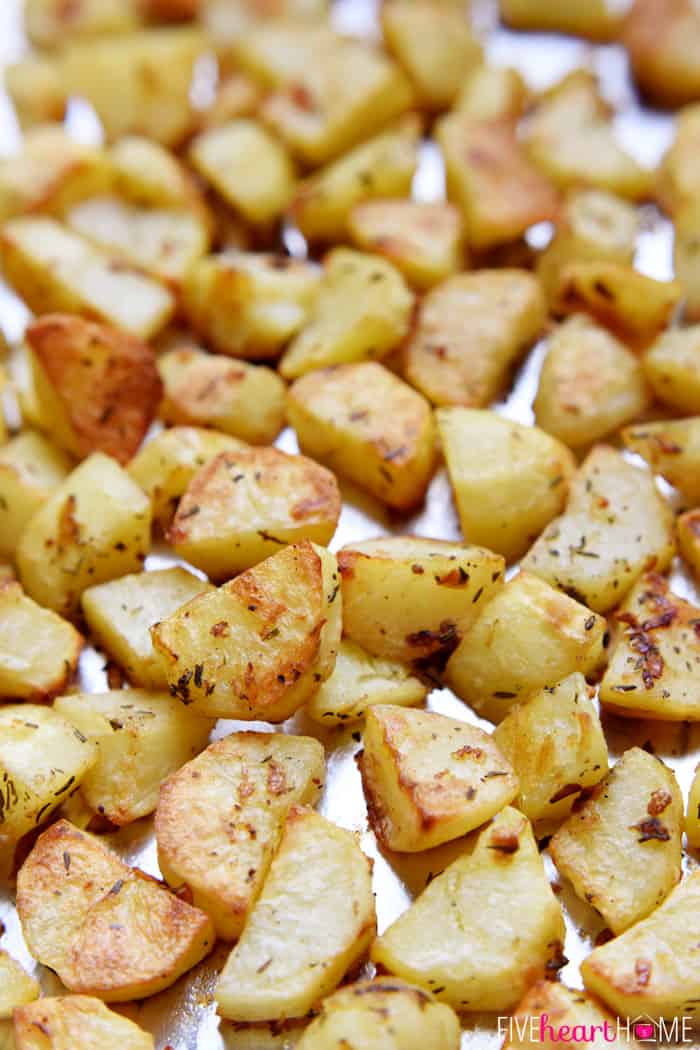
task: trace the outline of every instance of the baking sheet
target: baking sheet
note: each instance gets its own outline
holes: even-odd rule
[[[585,42],[542,34],[515,34],[499,28],[493,0],[474,0],[472,7],[490,59],[519,68],[533,88],[544,88],[574,67],[584,65],[599,73],[606,97],[620,110],[615,122],[623,143],[642,161],[655,166],[673,136],[672,118],[640,108],[630,85],[625,53],[617,46],[592,46]],[[364,851],[374,860],[374,883],[380,932],[403,911],[431,875],[441,870],[460,852],[459,842],[414,857],[382,854],[367,826],[366,809],[354,755],[360,746],[357,726],[323,731],[299,715],[285,724],[285,731],[319,735],[329,751],[327,785],[319,808],[324,815],[355,832]],[[281,1050],[294,1044],[294,1032],[263,1026],[236,1026],[220,1021],[210,1000],[217,973],[228,952],[224,946],[164,993],[121,1009],[155,1035],[157,1050]],[[411,519],[399,519],[348,486],[343,486],[344,507],[332,548],[377,535],[407,531],[434,538],[459,539],[460,534],[444,469],[433,479],[424,508]],[[604,725],[612,757],[633,745],[653,741],[655,751],[674,768],[685,796],[700,754],[700,726],[628,720],[605,716]],[[575,987],[581,984],[578,968],[604,924],[598,915],[564,886],[559,895],[568,922],[565,955],[569,961],[561,973],[562,981]],[[652,276],[663,279],[672,276],[672,229],[653,207],[643,209],[643,229],[639,237],[637,267]],[[518,373],[510,396],[494,408],[508,417],[528,424],[534,420],[531,408],[544,352],[542,343],[534,348]],[[65,991],[54,974],[33,962],[22,937],[12,900],[0,894],[0,921],[5,927],[0,943],[40,979],[45,994],[58,994]],[[108,838],[126,860],[159,877],[151,820],[143,820]],[[334,18],[340,30],[361,35],[376,35],[376,0],[335,0]],[[19,57],[25,48],[21,24],[21,0],[0,0],[0,65]],[[426,143],[414,184],[414,196],[424,201],[444,196],[444,175],[438,150]],[[467,1016],[461,1050],[494,1050],[502,1044],[491,1016]],[[28,315],[22,303],[0,282],[0,326],[11,343],[20,338]],[[104,655],[88,648],[81,659],[81,687],[95,691],[107,689]],[[428,698],[429,708],[491,729],[446,689],[435,689]],[[68,123],[77,137],[89,141],[99,139],[99,128],[87,105],[72,103]],[[20,141],[10,103],[0,94],[0,153],[14,151]],[[677,566],[673,575],[673,590],[693,601],[700,598],[691,579]],[[221,722],[214,733],[217,738],[238,728],[272,729],[263,723]],[[174,563],[167,553],[153,553],[146,562],[147,570]],[[533,246],[545,244],[550,232],[545,223],[528,234]],[[297,449],[294,433],[285,431],[276,444],[290,452]],[[10,1024],[0,1022],[0,1050],[11,1045]],[[303,252],[303,239],[290,230],[286,243]],[[697,856],[685,856],[686,867],[697,867]],[[556,870],[546,857],[551,879],[557,882]]]

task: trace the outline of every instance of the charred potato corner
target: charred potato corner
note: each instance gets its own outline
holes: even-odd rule
[[[700,1047],[700,8],[694,0],[1,0],[0,5],[0,750],[0,1050],[583,1050]]]

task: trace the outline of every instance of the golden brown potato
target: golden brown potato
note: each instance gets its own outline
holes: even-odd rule
[[[641,91],[652,100],[663,105],[675,107],[700,99],[700,60],[697,55],[700,44],[700,18],[692,0],[635,0],[625,23],[623,38],[630,60],[633,75]]]
[[[668,214],[674,217],[683,211],[686,206],[693,205],[700,193],[700,167],[698,163],[698,148],[700,144],[700,104],[685,106],[677,115],[675,125],[675,138],[666,152],[657,173],[656,197],[659,204]]]
[[[308,373],[293,384],[288,395],[287,408],[289,421],[296,431],[301,449],[331,469],[347,476],[391,507],[404,510],[422,502],[435,465],[435,428],[430,405],[420,394],[378,363],[369,361],[333,367]]]
[[[13,104],[21,129],[26,130],[37,125],[63,121],[68,106],[69,96],[60,65],[50,57],[36,54],[26,57],[5,67],[4,78],[4,86]]]
[[[689,791],[685,822],[685,830],[689,846],[695,849],[700,848],[700,775],[696,766],[694,777]]]
[[[39,48],[60,48],[70,39],[114,34],[131,31],[140,28],[139,0],[83,0],[78,5],[66,4],[64,0],[27,0],[24,9],[26,31],[31,43]]]
[[[163,783],[156,815],[159,866],[169,884],[175,889],[190,888],[194,904],[212,916],[219,938],[232,941],[238,940],[248,915],[263,886],[291,807],[296,804],[312,805],[318,800],[325,776],[325,759],[322,745],[312,738],[271,733],[236,732],[213,744]]]
[[[334,475],[313,460],[297,455],[289,455],[274,448],[254,448],[233,452],[221,452],[195,474],[181,499],[167,537],[178,555],[204,571],[213,579],[223,581],[258,563],[287,544],[307,540],[323,545],[329,543],[335,531],[341,510],[341,497]]]
[[[660,474],[679,490],[689,505],[694,506],[700,503],[700,416],[686,419],[652,422],[625,428],[621,436],[625,447],[644,458],[653,471]]]
[[[500,0],[500,13],[505,23],[515,29],[524,30],[553,31],[581,36],[597,41],[616,40],[623,26],[624,7],[607,0],[569,0],[564,4],[553,4],[548,0]]]
[[[578,989],[573,990],[558,982],[544,979],[537,982],[529,989],[513,1014],[512,1020],[505,1022],[506,1037],[501,1050],[556,1050],[560,1032],[583,1031],[580,1026],[585,1026],[586,1032],[592,1032],[596,1042],[587,1045],[592,1049],[604,1046],[600,1041],[606,1037],[622,1050],[638,1050],[638,1044],[626,1035],[624,1024],[618,1027],[617,1019],[603,1009],[599,1002]],[[502,1032],[505,1024],[502,1020],[498,1027]]]
[[[518,70],[512,67],[484,63],[472,70],[464,80],[453,108],[476,121],[489,121],[501,118],[519,118],[523,113],[528,97],[528,89],[522,76]]]
[[[525,270],[505,269],[454,275],[431,290],[422,301],[414,327],[406,346],[404,360],[404,373],[407,379],[436,405],[459,404],[474,408],[486,407],[501,392],[513,367],[528,347],[537,339],[546,322],[546,304],[539,281]]]
[[[108,1009],[99,999],[86,996],[67,996],[59,998],[44,998],[29,1006],[24,1006],[15,1011],[14,1030],[16,1050],[72,1050],[79,1045],[82,1050],[155,1050],[153,1036],[140,1029],[133,1021]]]
[[[45,701],[60,692],[75,674],[84,639],[73,626],[52,611],[37,604],[24,594],[20,585],[14,581],[0,582],[0,697]]]
[[[45,502],[50,495],[71,471],[71,460],[41,435],[25,429],[0,449],[0,554],[6,557],[12,557],[25,527],[32,516]]]
[[[687,328],[670,329],[661,335],[642,357],[642,365],[645,375],[657,398],[665,404],[683,414],[700,414],[700,325],[694,325]]]
[[[628,463],[619,452],[608,446],[600,445],[594,447],[571,482],[569,501],[565,513],[551,523],[529,551],[522,563],[524,569],[539,576],[581,601],[597,612],[606,612],[620,602],[642,574],[652,568],[662,573],[669,565],[675,552],[672,511],[658,491],[651,474]]]
[[[171,692],[198,715],[282,722],[307,701],[317,687],[332,673],[341,631],[341,598],[336,559],[331,553],[306,541],[288,547],[211,593],[200,595],[150,630],[156,648],[162,656]]]
[[[676,522],[676,530],[680,552],[696,577],[700,577],[700,511],[693,510],[680,515]]]
[[[0,1020],[6,1020],[12,1017],[14,1010],[38,998],[40,993],[40,986],[34,978],[30,977],[19,963],[5,951],[0,948]]]
[[[107,148],[107,154],[112,173],[114,191],[126,201],[144,208],[169,208],[188,207],[200,213],[206,212],[201,196],[190,173],[172,152],[155,141],[138,135],[126,135]]]
[[[26,943],[37,960],[55,970],[68,989],[79,994],[95,995],[107,1002],[118,1002],[150,996],[166,988],[210,952],[215,938],[211,921],[200,911],[166,891],[157,881],[124,863],[118,856],[92,836],[61,820],[41,835],[17,876],[17,909]]]

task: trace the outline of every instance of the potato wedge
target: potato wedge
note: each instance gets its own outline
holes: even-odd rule
[[[175,305],[172,295],[166,288],[127,263],[94,246],[53,219],[37,217],[14,219],[5,225],[0,236],[0,257],[7,281],[35,313],[64,312],[111,324],[141,338],[147,339],[161,329],[171,318]]]
[[[647,380],[651,386],[656,397],[665,404],[682,414],[700,413],[700,325],[694,325],[686,328],[670,329],[662,334],[642,357],[642,365]]]
[[[378,977],[370,981],[364,981],[344,987],[324,1000],[319,1016],[306,1028],[295,1050],[334,1050],[351,1040],[365,1050],[421,1050],[428,1045],[433,1050],[458,1050],[460,1035],[460,1022],[449,1007],[437,1001],[420,988],[391,977]]]
[[[499,1028],[507,1034],[501,1050],[555,1050],[560,1032],[592,1033],[594,1042],[588,1044],[589,1050],[600,1050],[609,1041],[622,1050],[640,1050],[637,1041],[627,1037],[624,1025],[606,1011],[597,1000],[578,989],[571,989],[561,983],[544,979],[537,982],[528,990],[509,1021],[501,1021]]]
[[[388,262],[378,257],[344,248],[335,248],[327,258],[317,300],[308,324],[294,339],[281,360],[280,371],[285,378],[294,379],[310,371],[327,366],[383,357],[397,347],[409,330],[414,300],[400,273]]]
[[[585,316],[576,314],[555,329],[549,338],[534,405],[535,416],[539,427],[574,449],[581,450],[616,431],[619,427],[640,417],[649,406],[651,398],[642,367],[637,357],[612,334]]]
[[[584,677],[578,671],[559,682],[536,693],[526,702],[514,707],[495,730],[492,739],[511,764],[520,784],[516,805],[532,822],[559,821],[566,817],[581,794],[601,781],[608,771],[608,748],[599,718]]]
[[[159,866],[169,884],[176,889],[186,886],[191,891],[193,902],[212,917],[219,937],[233,942],[239,938],[248,915],[263,886],[291,807],[296,804],[313,805],[318,799],[325,777],[325,759],[322,745],[312,738],[277,734],[242,732],[218,740],[163,783],[155,819]]]
[[[287,411],[290,424],[294,427],[302,450],[331,469],[345,475],[389,506],[403,511],[417,505],[423,500],[435,466],[435,428],[430,405],[423,397],[379,363],[368,361],[344,365],[307,373],[293,384],[288,394]]]
[[[685,829],[688,845],[697,850],[700,846],[700,774],[696,766],[694,777],[689,790],[685,821]]]
[[[676,107],[700,99],[700,62],[697,57],[700,44],[700,18],[692,0],[636,0],[625,22],[623,38],[630,60],[633,76],[642,93],[654,102],[667,106]]]
[[[576,468],[574,457],[565,446],[536,427],[527,427],[491,412],[458,407],[440,408],[437,413],[438,430],[463,534],[467,541],[487,546],[501,554],[509,561],[518,560],[546,525],[565,507],[568,492],[568,482]]]
[[[606,612],[620,602],[643,573],[651,569],[662,572],[669,566],[674,554],[673,516],[669,506],[658,491],[651,475],[625,461],[621,454],[609,446],[599,445],[592,450],[571,482],[569,501],[565,513],[549,525],[522,561],[523,568],[582,601],[597,613]]]
[[[235,452],[221,452],[195,474],[180,502],[166,537],[178,555],[204,571],[213,579],[223,581],[260,562],[287,544],[308,540],[324,545],[329,543],[335,531],[341,510],[341,498],[334,475],[312,460],[300,455],[289,455],[274,448],[253,448]]]
[[[166,891],[158,882],[126,864],[98,840],[61,819],[40,836],[17,876],[17,909],[26,942],[36,959],[54,969],[68,989],[78,994],[95,995],[106,1002],[120,1002],[152,995],[168,987],[209,952],[215,940],[212,922],[200,911]]]
[[[41,435],[26,429],[0,448],[0,554],[6,557],[12,557],[25,527],[32,516],[46,501],[51,494],[70,472],[72,464],[69,458]]]
[[[491,721],[498,722],[517,704],[575,672],[587,674],[595,670],[602,661],[606,630],[605,620],[574,599],[558,592],[537,577],[522,571],[480,607],[478,616],[463,633],[459,644],[447,663],[446,674],[447,682],[458,696]]]
[[[375,906],[371,886],[371,866],[350,832],[333,824],[310,809],[294,805],[288,815],[280,846],[243,932],[221,974],[215,992],[219,1013],[228,1019],[250,1021],[303,1017],[318,1000],[333,991],[349,968],[362,958],[376,932]],[[280,916],[284,916],[284,927],[280,927]]]
[[[40,987],[37,981],[27,973],[19,963],[5,951],[0,949],[0,1020],[5,1020],[11,1018],[14,1010],[38,998],[40,993]]]
[[[153,1036],[139,1028],[133,1021],[108,1009],[99,999],[86,996],[67,996],[58,998],[44,998],[32,1005],[19,1008],[15,1013],[14,1028],[16,1050],[70,1050],[79,1045],[82,1050],[155,1050]]]
[[[282,722],[309,699],[315,689],[332,673],[341,632],[341,598],[336,559],[331,553],[307,542],[285,548],[214,592],[198,596],[150,630],[156,648],[162,656],[171,692],[198,715]]]
[[[38,48],[61,48],[70,39],[114,34],[136,30],[140,27],[139,4],[136,0],[85,0],[76,7],[68,6],[61,0],[27,0],[25,7],[25,26],[30,42]]]
[[[576,35],[602,42],[616,40],[623,26],[624,8],[607,0],[567,0],[567,4],[554,6],[547,0],[500,0],[501,17],[508,26],[520,30],[551,31]]]
[[[16,558],[22,584],[29,595],[41,604],[70,617],[77,612],[81,594],[88,587],[140,569],[150,546],[151,517],[149,499],[116,461],[97,451],[82,462],[56,489],[30,520],[19,543]]]
[[[36,54],[32,54],[6,66],[4,73],[4,85],[8,95],[13,104],[20,127],[24,130],[43,124],[63,121],[69,101],[69,93],[63,77],[61,67],[52,57]]]
[[[339,552],[338,561],[342,583],[344,634],[374,656],[416,665],[422,670],[441,669],[456,646],[463,632],[489,598],[502,584],[504,561],[502,557],[482,548],[410,536],[391,536],[350,545]]]
[[[625,447],[641,456],[655,473],[661,474],[668,482],[676,487],[690,506],[700,504],[700,416],[686,419],[652,422],[625,428],[621,435]]]
[[[700,511],[692,510],[680,515],[676,521],[676,531],[680,553],[690,567],[695,576],[700,576]]]
[[[0,698],[17,698],[35,701],[46,701],[64,689],[75,673],[84,639],[73,626],[54,612],[37,604],[24,594],[20,585],[13,581],[0,582]]]
[[[98,746],[98,760],[81,782],[81,794],[91,809],[119,827],[152,813],[158,804],[159,791],[162,781],[206,747],[214,722],[194,715],[172,697],[139,690],[116,690],[106,693],[83,693],[59,697],[54,709],[86,737]]]
[[[540,284],[532,274],[522,270],[504,269],[454,275],[431,290],[422,301],[414,327],[406,345],[403,362],[404,376],[431,401],[439,405],[459,404],[474,408],[485,407],[496,398],[506,384],[511,370],[527,348],[538,338],[546,323],[546,305]]]
[[[371,959],[399,977],[433,991],[437,999],[461,1010],[508,1010],[514,1006],[534,979],[540,978],[562,947],[564,924],[560,906],[551,889],[527,817],[508,806],[479,834],[472,850],[462,855],[433,880],[413,904],[373,944]]]

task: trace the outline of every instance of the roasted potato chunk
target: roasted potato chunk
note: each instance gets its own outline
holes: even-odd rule
[[[623,1025],[618,1026],[617,1020],[603,1009],[599,1002],[578,989],[573,990],[558,982],[547,980],[539,980],[529,989],[513,1014],[512,1021],[508,1022],[507,1036],[501,1050],[552,1050],[557,1046],[559,1031],[580,1032],[592,1032],[595,1042],[588,1044],[592,1050],[604,1045],[600,1039],[612,1042],[622,1050],[638,1050],[638,1044],[633,1040],[627,1038]]]
[[[623,38],[630,60],[632,72],[639,88],[648,98],[663,105],[675,107],[700,99],[700,61],[697,56],[700,45],[700,18],[692,0],[636,0],[625,22]]]
[[[683,800],[673,772],[655,757],[637,747],[627,750],[606,777],[554,835],[549,846],[560,873],[570,880],[577,894],[598,910],[614,933],[618,934],[649,914],[664,900],[681,877],[681,843],[683,828]]]
[[[250,1021],[304,1016],[318,1000],[333,991],[352,964],[360,960],[374,937],[376,926],[374,900],[371,888],[371,866],[350,832],[338,827],[311,810],[294,805],[289,812],[279,849],[273,860],[259,898],[254,905],[244,929],[221,974],[215,993],[219,1013],[228,1019]]]
[[[350,545],[339,552],[338,561],[342,583],[344,634],[373,655],[410,664],[415,662],[420,669],[441,668],[458,643],[462,633],[494,591],[501,586],[504,568],[504,558],[483,548],[409,536],[391,536]]]
[[[527,348],[537,339],[546,322],[546,305],[540,284],[532,274],[522,270],[504,269],[454,275],[431,290],[422,300],[414,328],[407,342],[403,363],[405,377],[432,402],[439,405],[459,404],[474,408],[485,407],[496,398],[505,385],[511,370]]]
[[[700,504],[700,416],[687,419],[651,422],[634,427],[627,427],[621,435],[625,446],[645,459],[653,471],[660,474],[680,491],[686,501],[691,505]]]
[[[253,79],[244,73],[236,72],[229,73],[220,67],[220,75],[213,101],[200,115],[198,123],[201,132],[210,131],[224,126],[242,117],[254,117],[262,98],[262,92]]]
[[[295,430],[302,450],[333,470],[345,475],[392,508],[404,510],[421,503],[432,475],[436,458],[434,421],[429,403],[418,393],[378,363],[369,361],[337,366],[309,373],[297,380],[290,389],[287,404],[288,419]]]
[[[651,475],[625,461],[621,454],[609,446],[599,445],[592,450],[571,482],[569,501],[565,513],[550,524],[525,557],[523,567],[584,602],[596,612],[606,612],[621,601],[643,572],[653,569],[663,572],[672,560],[675,550],[672,513],[669,506],[659,493]]]
[[[280,371],[285,378],[294,379],[312,370],[332,365],[383,357],[397,347],[409,330],[414,300],[400,273],[387,261],[379,257],[337,247],[327,258],[318,297],[308,324],[295,338],[281,360]]]
[[[145,339],[153,335],[168,322],[174,311],[174,299],[166,288],[124,261],[95,246],[51,218],[27,217],[13,220],[5,225],[0,235],[0,257],[7,281],[35,313],[61,313],[76,314],[109,324]]]
[[[52,58],[37,54],[26,56],[22,60],[6,65],[4,75],[4,86],[13,104],[21,128],[25,130],[41,124],[63,121],[69,100],[69,95],[60,66]]]
[[[693,321],[700,319],[700,255],[698,250],[700,245],[700,209],[696,203],[680,210],[675,220],[674,252],[673,256],[675,277],[683,293],[684,311],[685,319]]]
[[[367,709],[362,751],[359,761],[370,824],[380,842],[388,849],[405,852],[418,852],[460,837],[487,822],[515,797],[518,791],[518,781],[509,763],[488,734],[474,726],[431,712],[377,704]]]
[[[606,628],[605,620],[577,601],[556,591],[546,583],[527,572],[521,572],[481,606],[475,620],[463,633],[460,643],[448,661],[446,672],[448,683],[460,697],[491,721],[498,722],[517,704],[544,688],[552,686],[574,672],[589,674],[602,662]]]
[[[151,139],[136,135],[126,135],[109,147],[107,153],[112,174],[114,191],[124,200],[144,208],[155,208],[172,209],[185,206],[201,212],[203,208],[202,200],[196,189],[191,175],[187,170],[169,150]]]
[[[34,386],[44,429],[68,452],[81,459],[96,451],[104,452],[124,466],[135,454],[155,416],[162,394],[162,385],[152,350],[137,338],[117,329],[66,314],[48,314],[30,324],[26,333],[33,369]]]
[[[437,998],[461,1011],[480,1010],[508,1010],[514,1006],[534,979],[542,976],[564,939],[564,922],[559,904],[551,889],[527,817],[508,806],[480,833],[472,850],[461,856],[432,881],[414,903],[373,943],[372,960],[396,975],[433,991]]]
[[[287,815],[294,804],[313,805],[318,799],[325,776],[325,760],[322,745],[312,738],[277,734],[245,732],[232,734],[216,742],[164,782],[156,815],[159,866],[172,888],[189,887],[194,903],[213,918],[219,938],[232,941],[238,940],[247,917],[262,888],[281,837]]]
[[[651,386],[656,397],[665,404],[681,413],[690,414],[700,413],[700,324],[681,329],[670,329],[661,335],[643,356],[642,365],[647,380]]]
[[[506,24],[519,30],[553,31],[581,36],[596,41],[606,41],[615,40],[622,29],[624,9],[609,0],[568,0],[564,5],[553,5],[547,0],[500,0],[501,16]]]
[[[526,702],[515,706],[495,730],[493,740],[511,764],[519,781],[518,807],[532,822],[559,821],[567,816],[578,797],[585,791],[601,781],[608,771],[608,748],[599,718],[584,677],[579,673],[574,673],[556,684],[539,691]]]
[[[332,673],[341,632],[341,599],[336,559],[330,552],[306,542],[287,547],[214,592],[198,596],[150,630],[156,647],[162,656],[171,692],[196,713],[212,716],[282,722],[307,701],[315,689]]]
[[[342,639],[339,646],[334,671],[313,695],[306,706],[306,713],[320,724],[335,725],[361,720],[372,705],[385,704],[409,706],[421,703],[427,695],[429,688],[402,663],[373,656],[348,639]]]
[[[81,594],[88,587],[140,569],[150,546],[150,503],[142,491],[116,461],[97,451],[77,467],[59,486],[34,515],[26,527],[17,549],[17,564],[22,584],[30,597],[61,614],[72,616],[77,612]]]
[[[222,581],[260,562],[287,544],[307,540],[323,545],[329,543],[335,531],[341,510],[341,497],[334,476],[322,466],[304,456],[290,455],[273,448],[250,449],[235,452],[221,452],[195,474],[181,500],[167,536],[176,553],[207,573],[211,578]]]
[[[171,696],[148,693],[142,690],[116,690],[103,694],[77,694],[61,697],[55,703],[55,710],[98,747],[98,760],[81,782],[81,793],[92,810],[120,827],[155,811],[162,781],[205,747],[214,724],[212,720],[196,717]]]
[[[35,958],[55,971],[69,990],[80,994],[95,995],[107,1002],[120,1002],[152,995],[166,988],[209,953],[214,943],[214,928],[205,914],[166,891],[158,882],[126,864],[98,840],[61,819],[40,836],[17,876],[17,908],[26,942]]]
[[[700,576],[700,511],[694,510],[680,515],[676,522],[676,530],[680,552],[696,576]]]
[[[273,441],[283,427],[285,411],[285,385],[270,368],[211,354],[190,347],[168,351],[157,360],[164,387],[164,398],[159,412],[166,422],[216,427],[226,434],[246,442],[266,444]]]
[[[49,496],[71,471],[71,460],[39,434],[25,430],[0,448],[0,554],[6,557],[12,557],[26,525],[32,516],[46,501]]]
[[[24,594],[20,585],[12,581],[0,582],[0,697],[45,701],[54,696],[64,688],[75,673],[84,639],[72,625],[50,610],[38,605]]]
[[[535,416],[539,427],[574,449],[586,449],[594,442],[606,437],[623,425],[640,417],[649,406],[650,395],[639,359],[608,331],[585,316],[575,315],[554,330],[550,337],[534,404]]]
[[[460,1022],[449,1007],[437,1001],[420,988],[391,977],[378,977],[371,981],[358,982],[341,989],[324,1000],[318,1017],[308,1026],[297,1045],[297,1050],[334,1050],[350,1040],[365,1050],[420,1050],[427,1045],[433,1050],[458,1050],[460,1035]]]
[[[25,7],[25,26],[30,42],[39,48],[61,48],[69,39],[115,34],[138,29],[140,25],[139,4],[134,0],[85,0],[76,7],[67,5],[61,0],[27,0]]]
[[[463,533],[467,541],[490,547],[511,562],[521,556],[543,529],[565,507],[569,480],[576,468],[574,457],[565,446],[536,427],[527,427],[489,411],[453,407],[437,410],[438,429]]]
[[[688,796],[688,801],[685,820],[685,829],[688,845],[695,849],[700,848],[700,778],[699,767],[696,767],[695,773]]]
[[[666,152],[657,173],[656,197],[660,206],[673,217],[682,213],[686,206],[694,204],[700,194],[700,168],[697,161],[698,151],[700,144],[700,105],[691,105],[682,109],[677,115],[675,125],[675,138]]]
[[[67,996],[59,998],[44,998],[29,1006],[24,1006],[15,1011],[14,1028],[16,1050],[72,1050],[79,1045],[82,1050],[155,1050],[153,1036],[139,1028],[133,1021],[108,1009],[99,999],[85,996]]]
[[[523,113],[528,97],[528,88],[520,72],[512,67],[484,63],[473,69],[464,80],[461,87],[453,108],[476,121],[490,121],[502,118],[519,118]]]
[[[40,993],[40,987],[37,981],[33,978],[5,951],[0,949],[0,1020],[5,1020],[11,1018],[14,1010],[38,998]]]

